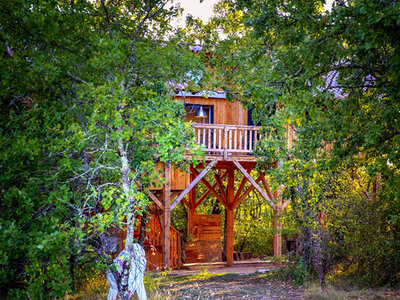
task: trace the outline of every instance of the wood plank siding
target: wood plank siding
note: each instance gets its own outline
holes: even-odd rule
[[[185,104],[189,104],[209,106],[213,106],[213,113],[214,111],[213,122],[215,124],[240,125],[248,125],[248,111],[242,107],[242,106],[238,101],[230,102],[225,99],[221,98],[212,98],[194,97],[188,96],[184,97],[178,96],[180,97],[175,97],[175,100],[180,101]]]

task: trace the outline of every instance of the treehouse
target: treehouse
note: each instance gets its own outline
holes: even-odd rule
[[[263,172],[255,172],[256,160],[254,154],[257,141],[261,139],[260,127],[253,125],[250,112],[243,108],[239,102],[231,102],[227,101],[223,92],[215,92],[207,94],[199,93],[194,95],[186,92],[180,92],[174,99],[183,103],[186,111],[186,121],[191,122],[198,143],[204,146],[206,152],[205,163],[190,166],[190,173],[177,170],[167,164],[158,166],[164,173],[166,184],[160,187],[152,187],[147,192],[148,196],[154,201],[152,212],[160,221],[160,232],[162,236],[158,238],[158,248],[161,253],[159,257],[164,267],[177,267],[176,260],[180,253],[173,252],[181,250],[181,242],[177,242],[176,235],[170,225],[171,211],[180,204],[186,206],[188,212],[187,219],[187,232],[190,239],[186,245],[186,262],[193,262],[222,261],[221,254],[222,250],[221,215],[196,215],[196,208],[210,195],[214,196],[225,208],[226,216],[226,262],[229,267],[234,263],[234,210],[253,191],[258,192],[261,196],[271,207],[276,217],[288,203],[281,203],[280,192],[271,190],[268,180]],[[278,218],[275,217],[273,247],[275,256],[281,255],[282,251],[281,225]],[[206,192],[200,196],[196,194],[196,186],[201,183],[206,187]],[[235,188],[235,178],[240,181]],[[207,172],[212,174],[206,177]]]

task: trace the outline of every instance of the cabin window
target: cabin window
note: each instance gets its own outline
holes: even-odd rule
[[[213,106],[209,105],[187,104],[185,104],[185,108],[186,114],[185,119],[186,121],[190,121],[194,123],[211,124],[215,123],[214,122],[214,111]]]
[[[276,112],[276,104],[274,103],[270,103],[266,108],[266,113],[264,113],[264,118],[271,118]],[[257,122],[255,122],[252,115],[253,111],[253,107],[249,107],[251,108],[248,108],[248,125],[253,126],[261,126],[261,121]]]
[[[248,125],[253,126],[259,126],[262,124],[258,123],[254,123],[252,115],[253,111],[252,107],[251,109],[250,107],[248,110]]]

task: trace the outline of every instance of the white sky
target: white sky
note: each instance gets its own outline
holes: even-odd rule
[[[184,12],[183,19],[185,18],[187,14],[190,14],[203,20],[203,22],[207,22],[210,17],[211,17],[213,10],[213,5],[219,1],[217,0],[205,0],[201,3],[200,4],[200,0],[176,0],[176,2],[182,4],[180,5],[184,8]],[[326,0],[325,9],[329,9],[332,5],[333,0]]]
[[[181,4],[181,5],[184,9],[184,16],[185,18],[187,14],[190,14],[203,20],[203,22],[207,22],[210,17],[211,17],[213,10],[213,8],[214,4],[218,2],[218,0],[205,0],[201,3],[200,4],[200,0],[178,0],[177,2]]]

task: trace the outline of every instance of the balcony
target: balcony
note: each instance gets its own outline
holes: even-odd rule
[[[258,140],[262,138],[259,131],[262,127],[258,126],[232,125],[218,124],[206,124],[192,123],[192,127],[194,128],[196,137],[198,143],[204,146],[206,152],[206,156],[211,157],[219,157],[228,160],[231,158],[241,158],[241,160],[248,160],[252,161],[255,160],[254,155],[254,149]]]

